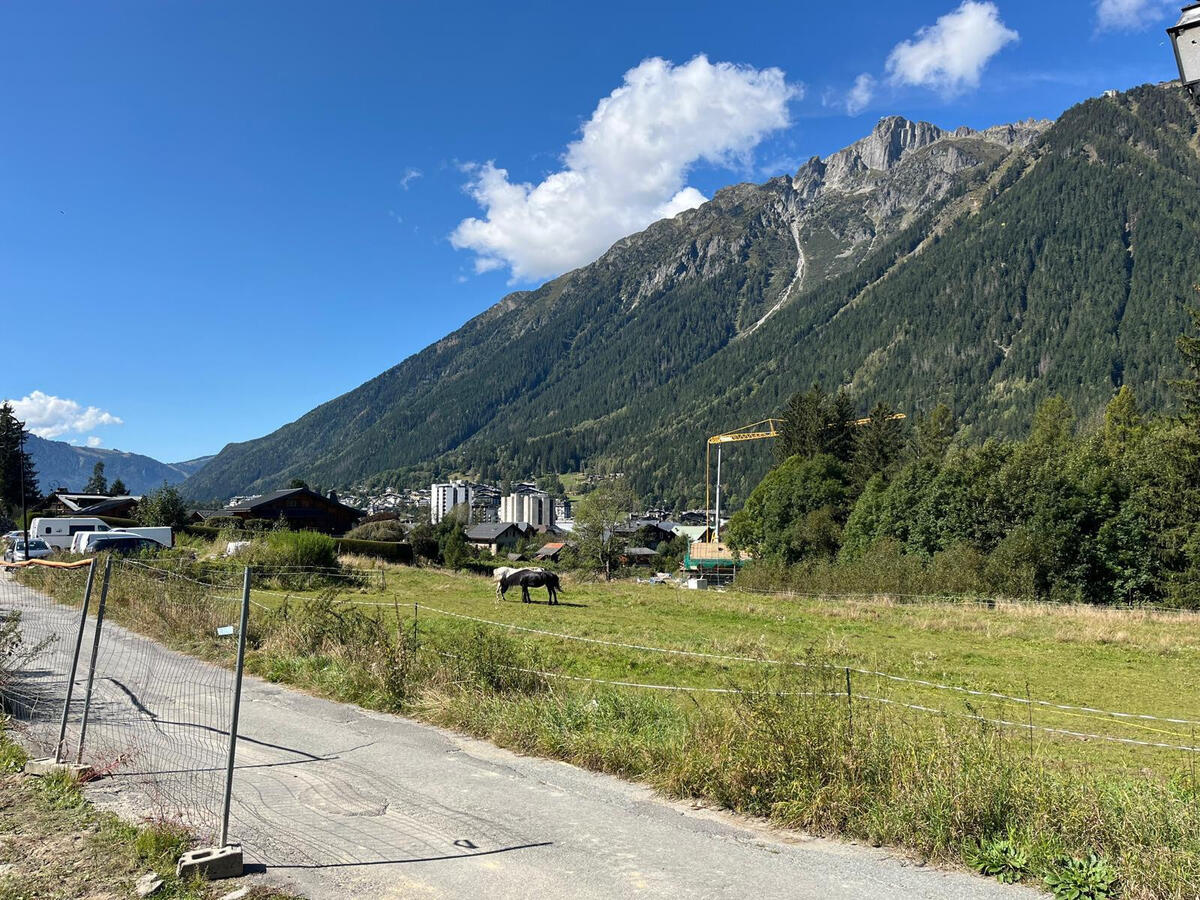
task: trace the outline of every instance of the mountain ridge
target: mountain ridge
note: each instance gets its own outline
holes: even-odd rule
[[[41,491],[46,494],[61,487],[80,492],[91,476],[95,463],[104,462],[105,476],[109,483],[120,479],[132,494],[137,495],[161,486],[164,482],[171,485],[179,484],[202,469],[214,456],[203,457],[178,463],[163,463],[148,456],[114,449],[84,447],[30,435],[26,438],[26,449],[38,474],[38,480]]]
[[[632,473],[645,494],[673,502],[694,502],[703,475],[693,460],[706,435],[776,411],[783,397],[817,378],[830,387],[846,385],[908,407],[923,401],[914,385],[922,376],[979,434],[1003,432],[1017,410],[1064,385],[1081,414],[1092,412],[1114,381],[1089,354],[1111,354],[1103,369],[1131,365],[1140,385],[1154,369],[1169,373],[1177,329],[1193,257],[1167,243],[1172,229],[1194,239],[1186,223],[1197,204],[1196,114],[1168,88],[1146,86],[1111,99],[1085,101],[1052,123],[1029,121],[974,131],[884,117],[866,137],[822,160],[809,160],[793,175],[721,189],[708,203],[621,239],[596,261],[527,291],[511,293],[452,333],[376,377],[261,439],[229,446],[183,489],[203,499],[272,487],[294,476],[340,485],[424,479],[457,471],[489,476],[598,466]],[[1149,348],[1117,347],[1109,300],[1118,284],[1132,297],[1133,322]],[[1054,365],[1028,367],[1026,337],[1036,332],[1039,351],[1086,363],[1087,382],[1062,381]],[[1154,213],[1136,228],[1153,236],[1133,261],[1115,222],[1125,222],[1132,205]],[[1161,314],[1145,311],[1152,278],[1167,302]],[[1077,334],[1062,334],[1077,308],[1086,309]],[[1032,297],[1039,328],[1020,329]],[[1167,402],[1160,384],[1147,391],[1154,406]],[[1152,277],[1142,259],[1153,258],[1161,273]],[[1097,246],[1072,246],[1082,233]],[[1164,190],[1174,204],[1158,208]]]

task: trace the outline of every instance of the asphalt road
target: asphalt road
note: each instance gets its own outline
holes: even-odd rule
[[[323,700],[247,677],[239,736],[232,831],[258,872],[250,878],[284,885],[310,898],[477,897],[628,897],[949,898],[977,900],[1042,896],[970,875],[923,866],[885,850],[818,839],[662,799],[644,787],[551,761],[523,757],[419,722]],[[192,804],[180,817],[210,824],[220,807],[218,762],[227,734],[220,725],[228,710],[218,701],[230,679],[227,672],[106,624],[97,684],[120,685],[100,697],[95,728],[114,773],[88,788],[95,802],[133,817],[162,817],[165,804]],[[23,607],[25,629],[33,634],[65,619],[43,599],[8,582],[0,586],[4,605]],[[122,742],[132,749],[123,756],[112,756]],[[55,675],[49,671],[33,676],[49,684]]]

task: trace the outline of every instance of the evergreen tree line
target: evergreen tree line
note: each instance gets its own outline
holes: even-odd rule
[[[0,407],[0,531],[7,532],[21,516],[23,497],[26,508],[30,510],[37,509],[40,499],[36,469],[29,454],[24,448],[24,439],[28,434],[22,422],[18,420],[10,404],[4,402]]]
[[[1162,604],[1200,608],[1200,337],[1184,336],[1178,343],[1189,377],[1175,384],[1183,408],[1180,416],[1144,415],[1132,388],[1121,386],[1107,405],[1102,422],[1080,428],[1065,400],[1054,396],[1037,408],[1022,439],[993,438],[973,446],[955,439],[956,423],[944,405],[913,422],[894,419],[885,405],[875,406],[869,423],[856,428],[846,413],[856,407],[847,394],[829,395],[818,387],[790,399],[779,444],[780,462],[755,489],[726,532],[736,549],[757,559],[753,566],[802,582],[808,576],[862,571],[863,560],[885,560],[905,571],[942,573],[920,583],[934,589],[961,589],[1009,596],[1102,604]]]

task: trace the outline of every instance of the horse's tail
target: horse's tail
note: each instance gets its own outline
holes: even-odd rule
[[[559,593],[563,593],[560,579],[557,573],[550,573],[553,580],[553,584],[556,592]]]

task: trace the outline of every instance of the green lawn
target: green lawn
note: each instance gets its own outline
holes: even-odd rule
[[[693,591],[629,582],[586,584],[568,581],[560,607],[520,603],[516,594],[497,604],[489,579],[428,570],[396,569],[388,573],[386,588],[341,593],[342,599],[411,623],[414,602],[446,611],[584,637],[665,648],[758,658],[802,660],[811,649],[829,663],[1063,704],[1200,721],[1196,669],[1200,616],[1005,605],[992,609],[975,605],[900,605],[879,601],[816,600],[720,591]],[[534,649],[547,671],[601,679],[702,687],[748,686],[772,667],[602,646],[497,628]],[[1079,710],[1056,710],[929,688],[852,673],[852,691],[943,710],[1025,723],[1032,711],[1033,725],[1146,741],[1193,746],[1192,726],[1112,717]],[[1148,768],[1165,775],[1190,768],[1189,754],[1035,732],[1035,751],[1139,773]],[[418,611],[421,632],[449,646],[475,629],[475,625],[427,610]],[[279,593],[255,593],[265,605],[280,603]]]

